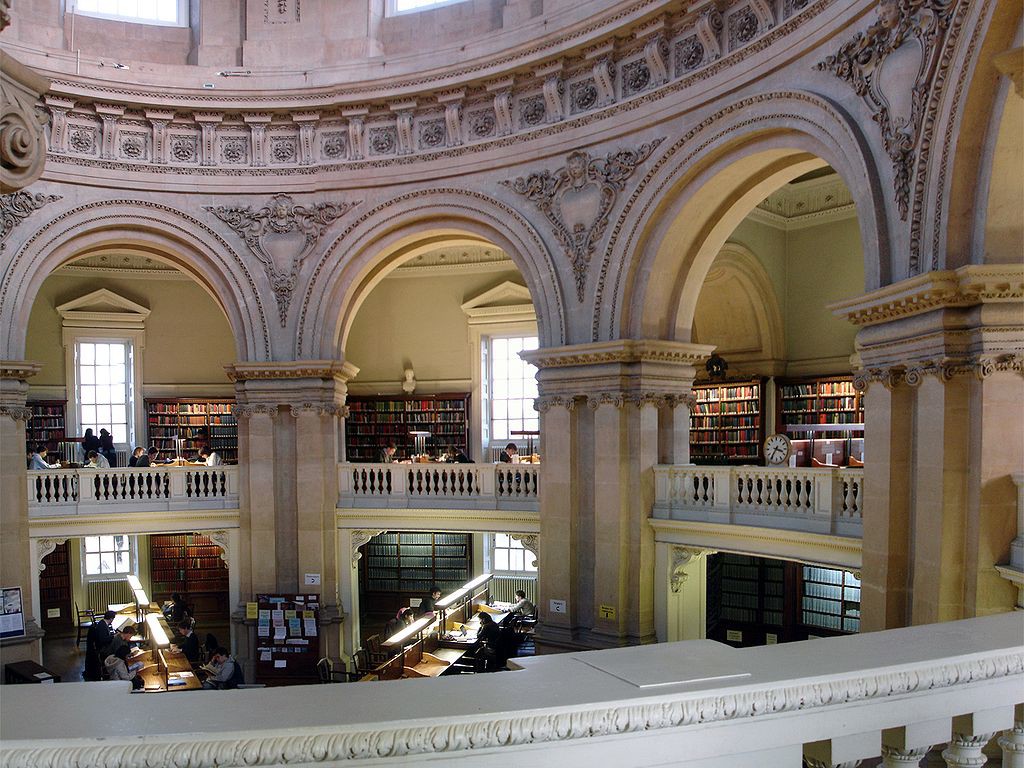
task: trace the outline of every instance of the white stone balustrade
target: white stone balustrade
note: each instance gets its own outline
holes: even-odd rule
[[[335,765],[359,762],[375,765],[537,766],[543,768],[586,766],[709,768],[798,768],[802,765],[868,765],[883,754],[886,766],[917,766],[927,749],[938,748],[954,766],[979,765],[980,747],[994,735],[993,748],[1003,750],[1003,765],[1016,765],[1014,729],[1024,691],[1024,613],[1012,612],[967,620],[833,638],[739,649],[704,640],[516,659],[523,669],[500,675],[452,676],[424,682],[293,686],[247,691],[212,691],[188,697],[186,719],[177,695],[131,697],[129,683],[5,687],[0,764],[11,767],[112,765],[135,768],[166,763],[170,753],[176,765],[200,768],[219,766]],[[95,712],[118,712],[118,731],[97,734]]]
[[[863,468],[812,468],[704,466],[686,465],[682,466],[659,466],[655,468],[655,502],[653,512],[654,518],[747,525],[797,530],[813,533],[860,537],[862,530]]]
[[[537,510],[539,489],[539,466],[526,464],[449,464],[445,463],[387,464],[339,463],[339,508],[371,508],[522,509]]]
[[[123,513],[130,507],[132,511],[147,512],[177,510],[234,509],[238,508],[238,469],[234,466],[207,467],[203,466],[94,469],[61,469],[30,471],[26,474],[29,517],[33,518],[111,513]]]

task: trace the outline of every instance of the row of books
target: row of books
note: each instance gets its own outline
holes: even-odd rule
[[[357,401],[353,400],[349,402],[350,413],[356,414],[361,411],[388,412],[431,412],[447,410],[463,412],[463,400],[397,400]]]

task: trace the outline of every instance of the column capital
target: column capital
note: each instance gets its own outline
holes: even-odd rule
[[[237,383],[258,380],[332,379],[347,383],[357,375],[359,368],[346,361],[328,360],[307,360],[303,361],[271,362],[245,362],[235,363],[224,366],[230,381]]]
[[[34,376],[40,372],[43,367],[41,363],[25,361],[0,360],[0,379],[11,379],[23,381]]]

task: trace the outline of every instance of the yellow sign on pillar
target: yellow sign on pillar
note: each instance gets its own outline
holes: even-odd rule
[[[599,614],[601,619],[615,619],[617,614],[617,610],[615,606],[601,604],[599,607]]]
[[[246,619],[258,619],[258,603],[254,602],[246,602]]]

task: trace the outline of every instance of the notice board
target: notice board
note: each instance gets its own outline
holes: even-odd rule
[[[256,672],[257,682],[270,684],[305,683],[318,679],[316,664],[320,656],[320,594],[294,594],[280,595],[258,594],[256,598]]]

